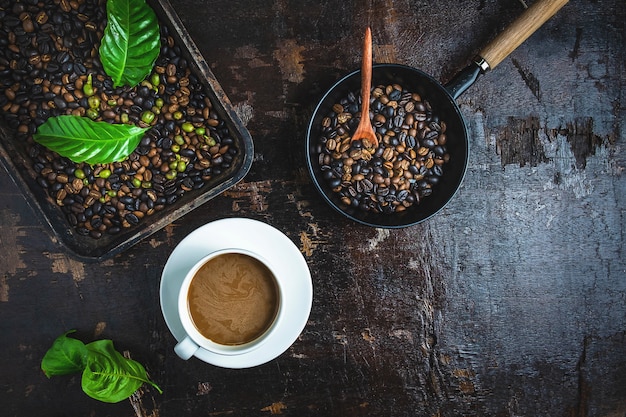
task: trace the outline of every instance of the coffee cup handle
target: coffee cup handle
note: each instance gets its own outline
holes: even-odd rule
[[[197,351],[200,347],[187,335],[183,340],[178,343],[174,348],[175,353],[183,360],[187,360],[191,358]]]

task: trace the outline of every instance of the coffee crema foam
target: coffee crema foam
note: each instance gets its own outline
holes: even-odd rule
[[[193,322],[198,331],[209,340],[222,345],[241,345],[252,341],[260,336],[269,328],[277,314],[279,303],[279,292],[274,276],[268,268],[255,258],[240,253],[226,253],[211,259],[198,270],[191,282],[188,294],[188,307]]]

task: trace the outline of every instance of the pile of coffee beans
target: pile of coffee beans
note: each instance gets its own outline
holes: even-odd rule
[[[166,25],[161,22],[161,50],[152,73],[137,87],[113,87],[112,81],[105,73],[99,60],[98,49],[106,23],[106,0],[0,0],[0,112],[5,124],[15,131],[15,139],[26,144],[36,180],[63,211],[68,221],[78,234],[98,238],[136,225],[153,214],[178,201],[186,193],[203,187],[230,167],[239,151],[224,121],[217,115],[202,83],[192,71]],[[31,135],[50,117],[64,114],[82,116],[97,121],[131,124],[150,128],[135,151],[125,161],[92,166],[85,163],[75,163],[34,142]]]
[[[371,93],[370,118],[379,142],[378,147],[370,147],[366,141],[352,141],[352,134],[358,125],[361,115],[360,93],[353,91],[333,105],[329,114],[322,119],[316,151],[323,178],[345,206],[376,213],[393,213],[403,211],[430,195],[444,173],[444,166],[450,158],[446,148],[446,124],[437,117],[428,101],[396,84],[375,86]]]

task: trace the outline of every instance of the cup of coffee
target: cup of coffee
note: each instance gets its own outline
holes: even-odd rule
[[[231,248],[216,251],[199,260],[187,273],[182,283],[178,298],[178,312],[186,335],[175,347],[176,354],[186,361],[201,348],[220,355],[239,355],[248,353],[262,345],[279,327],[282,317],[282,303],[281,278],[269,262],[257,253],[244,249]]]

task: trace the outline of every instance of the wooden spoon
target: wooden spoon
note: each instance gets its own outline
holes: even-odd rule
[[[378,140],[371,124],[369,115],[370,95],[372,72],[372,39],[370,27],[367,26],[364,39],[361,73],[361,96],[362,100],[361,119],[350,141],[363,140],[369,143],[365,144],[366,148],[368,144],[374,148],[378,148]]]

